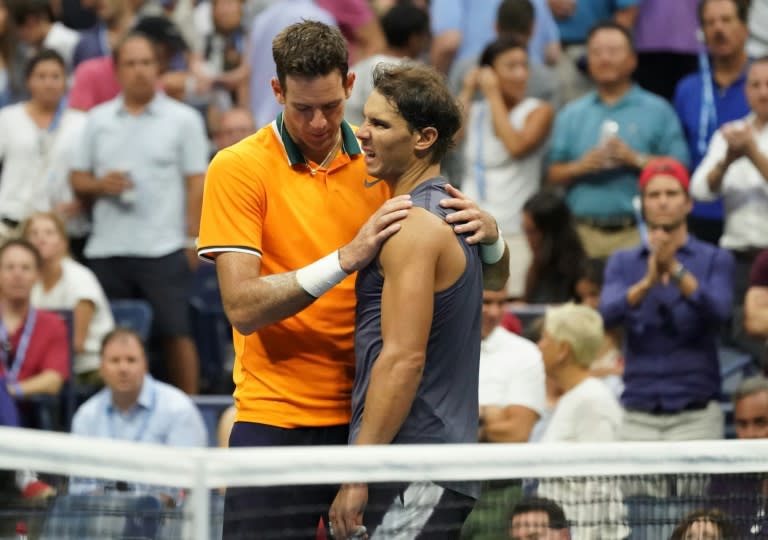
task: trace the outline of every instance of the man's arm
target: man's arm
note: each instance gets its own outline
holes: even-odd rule
[[[295,271],[265,276],[260,275],[261,261],[259,256],[237,252],[223,252],[216,257],[216,267],[225,311],[232,325],[243,335],[251,334],[260,328],[294,315],[317,300],[303,288]],[[400,196],[389,200],[366,222],[352,241],[338,250],[338,264],[342,271],[351,273],[367,265],[377,253],[382,243],[401,228],[399,221],[405,217],[411,205],[410,197]]]
[[[372,368],[360,430],[355,444],[389,444],[396,435],[408,415],[421,380],[432,319],[437,267],[442,244],[446,237],[435,229],[433,218],[424,212],[414,212],[405,220],[402,231],[383,246],[379,258],[384,278],[381,303],[382,349]]]
[[[202,204],[204,181],[205,175],[202,173],[186,176],[185,180],[186,192],[186,200],[187,204],[186,213],[187,235],[191,238],[196,238],[199,233],[200,220],[202,208]]]
[[[22,391],[24,396],[30,396],[47,394],[52,395],[57,395],[63,384],[64,379],[60,373],[52,369],[46,369],[41,372],[18,382],[18,384]],[[16,396],[16,389],[10,386],[9,391]]]
[[[70,177],[70,182],[74,192],[79,197],[87,201],[92,200],[104,196],[114,196],[118,195],[132,186],[131,182],[122,173],[115,171],[110,171],[103,178],[98,178],[89,171],[83,170],[72,170]]]
[[[748,334],[754,336],[764,338],[768,337],[768,287],[762,286],[751,286],[747,291],[744,304],[745,312],[744,326]]]
[[[519,405],[510,405],[505,407],[491,406],[482,407],[480,412],[481,424],[479,435],[479,442],[501,442],[520,443],[527,442],[534,425],[539,418],[539,414],[527,407]]]

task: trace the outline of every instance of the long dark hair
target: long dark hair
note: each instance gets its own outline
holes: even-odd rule
[[[568,290],[572,299],[575,294],[575,286],[583,271],[587,256],[576,230],[571,213],[562,195],[554,190],[543,190],[532,196],[523,206],[523,211],[529,215],[541,237],[541,246],[533,255],[532,262],[527,272],[525,296],[530,302],[538,285],[544,280],[545,276],[554,277]],[[566,301],[571,298],[565,298],[561,301]]]
[[[688,528],[694,523],[698,521],[708,521],[716,525],[720,533],[719,538],[726,540],[734,537],[731,529],[731,525],[725,513],[717,508],[711,508],[709,509],[703,509],[694,511],[685,516],[675,529],[670,537],[670,540],[684,540]]]

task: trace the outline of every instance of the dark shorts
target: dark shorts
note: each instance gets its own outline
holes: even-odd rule
[[[223,540],[250,539],[314,540],[321,516],[327,524],[327,513],[338,491],[339,485],[283,486],[232,488],[227,489],[224,514]],[[248,422],[235,422],[230,436],[229,447],[347,445],[348,425],[315,428],[301,428],[289,429]]]
[[[369,488],[368,501],[363,519],[368,535],[377,538],[389,538],[423,540],[459,540],[462,526],[475,504],[475,499],[431,482],[417,482],[408,484],[371,484]]]
[[[182,249],[168,255],[154,258],[144,257],[114,257],[89,259],[88,264],[95,274],[109,299],[144,299],[151,304],[153,312],[153,333],[160,338],[190,336],[189,297],[192,276],[186,256]]]

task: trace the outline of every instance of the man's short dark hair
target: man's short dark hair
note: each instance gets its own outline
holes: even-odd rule
[[[748,23],[749,12],[751,0],[729,0],[735,5],[738,19],[745,25]],[[698,7],[698,14],[699,24],[703,26],[703,17],[705,6],[713,0],[700,0]]]
[[[142,40],[147,42],[150,46],[152,53],[156,60],[158,60],[157,55],[157,51],[155,47],[155,42],[150,37],[143,33],[138,31],[132,30],[121,37],[115,45],[112,51],[112,55],[115,68],[118,66],[121,52],[126,43],[135,40]]]
[[[412,131],[433,127],[437,130],[438,138],[432,146],[432,163],[438,163],[452,146],[454,136],[461,126],[461,113],[457,103],[447,87],[444,77],[431,67],[413,62],[407,62],[402,64],[379,64],[375,69],[373,75],[374,89],[387,99],[407,122]]]
[[[9,5],[14,23],[19,26],[24,25],[30,17],[44,18],[51,22],[54,20],[54,16],[50,0],[16,0]]]
[[[513,508],[508,519],[510,523],[515,516],[531,512],[545,512],[548,516],[548,527],[555,530],[566,529],[569,527],[568,521],[562,508],[553,500],[541,497],[526,497],[519,501]]]
[[[25,79],[29,79],[32,73],[39,64],[46,61],[53,61],[59,64],[62,69],[66,72],[66,65],[64,59],[57,51],[50,49],[43,49],[36,53],[33,57],[29,59],[25,67]]]
[[[496,20],[497,30],[499,35],[505,35],[512,34],[518,36],[529,36],[533,31],[535,19],[535,12],[533,4],[528,0],[504,0],[498,7]]]
[[[142,338],[138,332],[131,328],[123,326],[117,326],[103,337],[100,347],[100,355],[103,355],[105,349],[111,342],[121,337],[127,336],[135,338],[137,342],[141,345],[143,351],[144,345]]]
[[[0,246],[0,261],[2,260],[3,256],[7,250],[13,247],[19,247],[28,251],[34,258],[37,270],[41,269],[43,265],[42,256],[36,247],[30,242],[24,239],[18,238],[8,240]]]
[[[380,22],[388,45],[395,48],[400,48],[405,47],[413,36],[426,35],[429,31],[429,16],[424,10],[410,4],[398,4],[391,8],[381,17]]]
[[[347,44],[342,34],[338,29],[317,21],[306,20],[289,26],[279,33],[272,42],[273,57],[276,67],[277,77],[285,92],[285,82],[287,76],[292,76],[306,78],[314,78],[328,75],[338,70],[341,75],[343,83],[346,84],[349,66]]]
[[[636,54],[636,50],[634,44],[632,36],[629,30],[620,24],[614,21],[604,21],[596,24],[590,29],[587,35],[586,42],[588,44],[596,33],[605,30],[615,30],[621,33],[625,38],[629,47],[633,54]]]

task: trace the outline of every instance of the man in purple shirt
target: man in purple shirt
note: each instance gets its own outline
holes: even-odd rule
[[[622,398],[625,414],[620,436],[625,440],[673,440],[718,439],[723,437],[723,415],[718,402],[721,384],[717,348],[719,330],[731,315],[732,301],[733,257],[729,252],[699,240],[688,234],[686,218],[693,204],[688,193],[689,179],[686,169],[672,158],[657,158],[650,161],[641,173],[639,182],[644,216],[648,230],[647,241],[638,247],[617,252],[608,260],[600,306],[606,328],[622,327],[625,333],[625,388]]]

